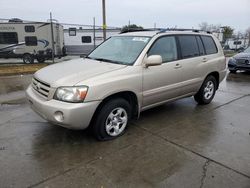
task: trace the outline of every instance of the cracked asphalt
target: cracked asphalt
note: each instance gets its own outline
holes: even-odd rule
[[[95,187],[103,188],[118,187],[131,187],[141,188],[154,187],[221,188],[250,188],[250,74],[244,73],[228,74],[228,75],[221,85],[212,103],[205,106],[198,106],[192,98],[186,98],[143,112],[139,120],[132,122],[123,136],[113,141],[101,142],[96,141],[88,131],[74,131],[49,124],[33,112],[25,101],[18,97],[12,102],[2,103],[0,110],[0,188],[11,187]],[[16,84],[14,77],[4,77],[4,83],[0,83],[2,90],[8,92],[12,89],[6,84]],[[25,88],[31,76],[27,76],[23,78],[23,84],[19,84],[18,89]]]

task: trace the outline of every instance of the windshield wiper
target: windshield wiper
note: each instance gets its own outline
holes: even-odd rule
[[[87,58],[93,59],[99,61],[110,62],[111,63],[118,64],[122,64],[126,65],[126,63],[118,61],[110,60],[111,59],[99,58],[93,58],[89,57]]]

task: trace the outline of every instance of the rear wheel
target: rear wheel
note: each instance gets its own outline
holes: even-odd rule
[[[230,73],[234,73],[235,74],[237,70],[230,70],[229,68]]]
[[[211,75],[207,77],[203,83],[200,89],[194,97],[195,101],[199,104],[208,104],[213,100],[216,90],[217,86],[217,82],[214,76]]]
[[[34,57],[30,54],[24,54],[23,57],[23,61],[25,64],[29,64],[34,63]]]
[[[45,62],[45,58],[43,57],[37,57],[37,61],[40,63],[41,63]]]
[[[109,101],[102,106],[97,115],[94,121],[92,126],[94,135],[98,140],[110,140],[120,136],[124,133],[131,116],[131,107],[129,103],[124,99],[120,98],[118,98]]]

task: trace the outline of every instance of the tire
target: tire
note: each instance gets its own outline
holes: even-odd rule
[[[43,57],[37,57],[37,61],[40,63],[44,63],[45,62],[45,58]]]
[[[24,54],[23,57],[23,62],[26,64],[30,64],[34,63],[34,57],[30,54]]]
[[[210,75],[204,81],[201,87],[198,92],[194,95],[194,98],[197,103],[202,105],[209,104],[213,99],[216,92],[217,86],[217,82],[214,76]]]
[[[229,70],[231,74],[232,73],[235,74],[237,70]]]
[[[93,133],[96,138],[101,141],[110,140],[114,139],[124,134],[126,128],[131,117],[131,107],[129,103],[129,102],[124,99],[120,98],[116,98],[109,101],[103,105],[96,115],[93,123],[92,126]]]

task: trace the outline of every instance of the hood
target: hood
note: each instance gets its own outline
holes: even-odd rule
[[[233,57],[236,59],[250,59],[250,53],[243,53],[245,52],[237,54]]]
[[[103,62],[98,61],[89,59],[74,59],[76,60],[72,60],[48,66],[36,72],[34,76],[38,79],[49,84],[53,87],[64,86],[72,86],[78,83],[79,82],[95,76],[99,75],[116,70],[126,67],[126,65],[122,65]]]

